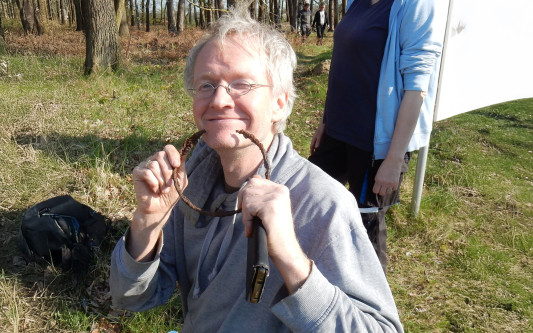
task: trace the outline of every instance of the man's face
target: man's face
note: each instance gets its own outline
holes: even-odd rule
[[[272,125],[281,119],[281,110],[286,100],[281,96],[273,96],[271,87],[261,87],[250,90],[247,94],[240,96],[230,96],[224,87],[218,87],[212,96],[208,98],[193,98],[193,115],[198,129],[205,129],[207,133],[203,137],[207,144],[215,150],[221,150],[254,145],[250,141],[235,133],[236,130],[243,129],[254,134],[267,148],[270,144],[274,134]],[[248,50],[241,46],[234,37],[227,37],[223,49],[217,41],[210,40],[203,48],[198,55],[194,68],[194,88],[205,83],[209,83],[216,87],[220,84],[226,86],[236,80],[243,80],[253,83],[270,85],[263,58],[255,50]]]
[[[320,6],[319,9],[321,11],[323,11],[325,8],[325,6]]]

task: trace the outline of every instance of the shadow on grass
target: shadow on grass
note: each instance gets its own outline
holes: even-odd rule
[[[108,138],[102,138],[95,135],[86,135],[77,137],[54,133],[47,135],[32,135],[22,134],[14,136],[14,141],[20,145],[31,145],[34,150],[38,150],[54,158],[58,157],[62,160],[79,168],[94,168],[103,166],[108,170],[119,175],[124,176],[130,175],[134,167],[154,153],[163,149],[165,145],[171,144],[179,148],[182,144],[186,137],[179,139],[160,140],[149,138],[142,133],[141,129],[125,137],[116,139]]]
[[[0,268],[7,280],[16,281],[18,298],[48,303],[54,309],[68,308],[67,312],[76,311],[92,316],[107,316],[111,310],[111,303],[108,286],[110,254],[129,223],[125,218],[118,220],[105,219],[111,228],[96,254],[96,257],[83,284],[74,285],[72,272],[53,267],[45,262],[27,262],[19,248],[20,228],[25,209],[19,209],[0,210],[0,225],[4,231],[0,235]],[[106,172],[116,173],[123,177],[129,176],[133,168],[155,152],[160,150],[168,143],[173,144],[179,148],[185,138],[181,139],[174,138],[167,140],[149,138],[139,129],[122,138],[102,138],[95,135],[71,136],[55,133],[44,135],[30,135],[26,134],[14,135],[13,139],[18,145],[29,146],[48,156],[52,160],[61,160],[73,168],[91,170],[104,167]],[[34,299],[38,294],[38,300]]]

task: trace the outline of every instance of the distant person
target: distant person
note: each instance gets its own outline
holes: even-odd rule
[[[315,14],[314,19],[312,25],[316,30],[317,34],[317,45],[322,45],[323,43],[324,34],[326,30],[327,26],[329,26],[329,22],[327,13],[325,11],[325,6],[324,2],[319,4],[319,9]]]
[[[355,200],[343,186],[297,153],[283,132],[295,98],[293,75],[296,64],[296,55],[283,34],[250,18],[247,8],[237,7],[214,23],[210,30],[191,51],[184,72],[185,85],[193,98],[193,115],[198,129],[207,130],[187,161],[173,146],[168,145],[135,168],[132,176],[138,203],[129,228],[114,249],[111,261],[110,288],[114,307],[142,311],[162,304],[168,300],[178,285],[182,299],[184,324],[180,332],[399,332],[403,331],[389,286],[357,212]],[[253,215],[261,219],[266,231],[270,270],[261,302],[253,305],[245,298],[247,237],[252,231]],[[223,217],[202,216],[179,199],[173,178],[191,201],[208,211],[242,209],[239,213]],[[253,134],[267,151],[272,172],[269,180],[262,177],[265,173],[262,154],[256,145],[235,132],[243,129]]]
[[[299,14],[302,11],[303,7],[303,2],[300,0],[297,5],[297,14],[298,12],[297,19],[297,33],[300,35],[302,35],[301,24],[301,20]]]
[[[302,38],[303,43],[311,33],[311,14],[310,7],[309,3],[304,3],[303,8],[299,13],[298,16],[300,20],[301,24]]]
[[[349,184],[349,190],[357,199],[365,226],[385,272],[387,263],[385,215],[389,207],[399,202],[399,190],[403,175],[408,169],[411,152],[428,145],[431,131],[439,65],[444,33],[444,14],[435,12],[435,0],[354,0],[335,31],[331,66],[323,118],[312,139],[309,160],[341,182]]]

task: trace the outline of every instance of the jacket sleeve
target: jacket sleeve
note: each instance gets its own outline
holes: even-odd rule
[[[403,332],[393,298],[379,262],[369,241],[359,236],[356,242],[338,239],[335,249],[326,249],[321,258],[313,263],[311,274],[308,279],[298,291],[283,299],[272,307],[273,313],[294,332]],[[343,250],[353,251],[354,255],[350,255]],[[363,242],[362,247],[354,244],[358,242]],[[360,261],[363,257],[372,259]]]
[[[399,43],[401,51],[399,65],[404,81],[404,90],[428,91],[431,76],[434,70],[436,62],[441,55],[445,24],[444,16],[437,12],[435,6],[435,1],[406,1],[404,18],[401,23],[399,33]]]
[[[111,265],[109,281],[113,307],[133,311],[143,311],[164,304],[171,296],[175,289],[177,277],[176,268],[173,261],[165,260],[165,258],[172,258],[172,254],[167,253],[175,248],[170,245],[164,247],[165,253],[162,253],[166,235],[167,241],[172,233],[173,223],[166,223],[155,259],[150,262],[136,262],[127,251],[125,247],[125,242],[128,235],[128,230],[116,245],[111,256]]]
[[[290,188],[293,207],[297,207],[293,213],[298,240],[303,250],[313,262],[311,274],[301,288],[273,305],[270,309],[292,332],[403,332],[394,300],[384,273],[361,220],[355,199],[340,183],[333,182],[322,173],[314,173],[312,169],[306,179],[314,179],[306,185]],[[318,197],[315,193],[322,193]]]

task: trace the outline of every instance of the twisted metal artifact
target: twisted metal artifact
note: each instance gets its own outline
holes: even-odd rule
[[[180,198],[190,207],[201,214],[216,217],[224,217],[233,215],[239,213],[240,209],[231,211],[217,210],[213,212],[204,210],[198,207],[185,196],[178,180],[178,174],[179,168],[174,168],[172,176],[173,178],[175,188]],[[264,147],[260,141],[251,133],[244,130],[236,130],[237,133],[241,134],[246,138],[252,141],[260,149],[263,159],[263,163],[266,169],[265,176],[266,179],[270,179],[271,169]],[[200,130],[184,141],[183,145],[179,152],[181,157],[187,155],[196,144],[200,138],[207,130]]]

